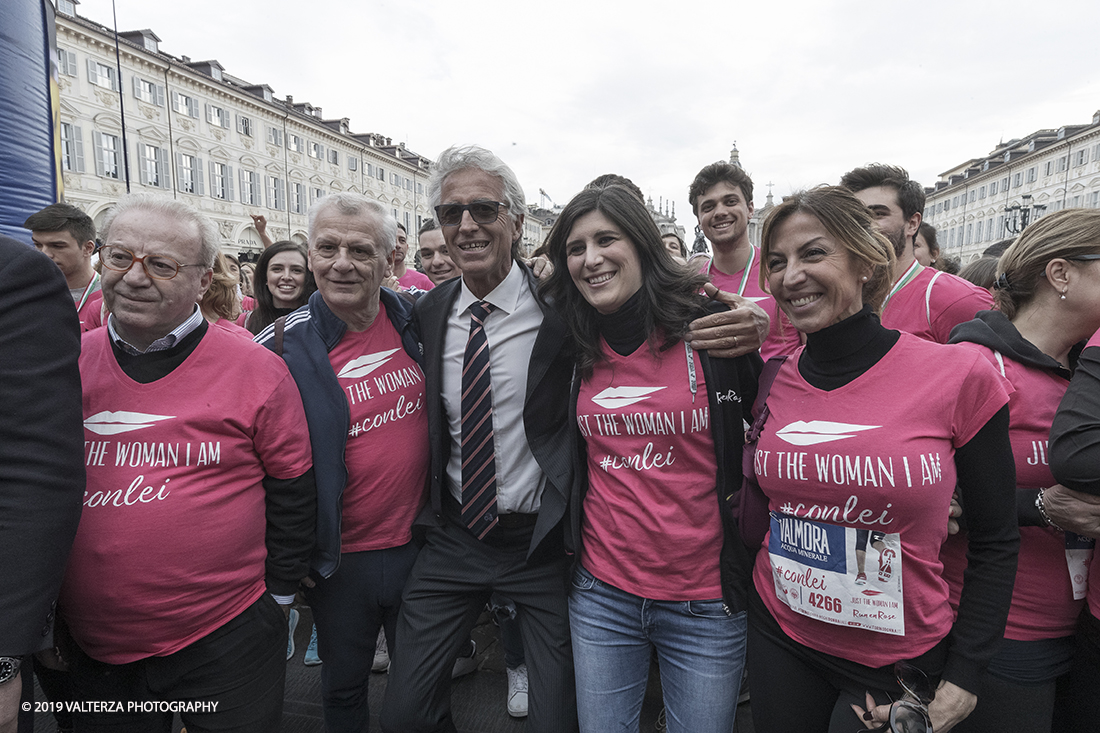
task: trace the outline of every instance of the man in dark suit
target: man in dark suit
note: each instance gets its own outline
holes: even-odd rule
[[[530,679],[528,729],[537,733],[577,729],[572,656],[567,617],[568,559],[564,551],[563,524],[572,473],[567,397],[574,356],[567,350],[564,324],[537,295],[534,277],[517,259],[525,208],[524,194],[514,173],[492,153],[476,146],[445,150],[434,166],[428,189],[451,255],[463,275],[436,288],[418,302],[415,312],[425,350],[424,364],[431,449],[431,501],[417,522],[425,527],[424,544],[405,590],[397,634],[398,655],[393,658],[382,716],[384,732],[455,731],[450,715],[449,684],[452,662],[491,593],[497,590],[515,601]]]
[[[29,655],[53,645],[52,628],[55,601],[79,519],[85,482],[79,365],[80,328],[63,275],[47,257],[19,241],[0,236],[0,529],[4,555],[0,569],[0,731],[13,730],[20,699],[20,667],[30,681]]]

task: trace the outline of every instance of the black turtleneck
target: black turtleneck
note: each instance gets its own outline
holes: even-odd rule
[[[618,311],[607,315],[596,313],[597,327],[608,344],[618,355],[625,356],[632,354],[645,342],[647,337],[641,305],[642,301],[642,292],[639,288]]]
[[[812,386],[827,391],[842,387],[860,376],[881,360],[900,338],[900,332],[884,328],[868,304],[860,312],[838,323],[808,335],[805,349],[798,363],[799,372]]]

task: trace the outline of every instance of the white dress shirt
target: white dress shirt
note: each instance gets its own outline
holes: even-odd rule
[[[505,279],[483,299],[496,309],[486,317],[484,325],[490,356],[490,375],[492,386],[493,425],[497,470],[497,513],[538,513],[546,479],[533,455],[527,442],[523,418],[529,362],[544,316],[522,268],[513,261]],[[452,445],[446,474],[450,490],[461,506],[461,442],[462,438],[461,381],[465,348],[469,337],[471,317],[470,306],[479,300],[462,281],[460,291],[448,320],[443,353],[442,394]]]

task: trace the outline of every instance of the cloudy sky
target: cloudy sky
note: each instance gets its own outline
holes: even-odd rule
[[[557,0],[539,4],[498,0],[386,0],[370,3],[341,0],[190,0],[186,3],[116,0],[119,30],[154,29],[166,53],[220,61],[228,73],[322,107],[326,118],[350,117],[353,132],[378,132],[431,159],[450,144],[476,142],[497,152],[519,175],[529,202],[538,202],[541,187],[560,205],[596,175],[613,171],[631,177],[652,199],[674,200],[680,224],[694,226],[685,191],[697,170],[711,161],[727,158],[734,140],[756,185],[756,203],[763,206],[769,181],[777,198],[800,187],[838,180],[843,171],[872,160],[901,164],[928,186],[944,171],[990,151],[999,142],[1037,130],[1087,122],[1100,107],[1100,71],[1094,55],[1100,8],[1096,0],[901,3],[888,0],[789,0],[785,2]],[[110,27],[111,0],[82,0],[77,13]]]

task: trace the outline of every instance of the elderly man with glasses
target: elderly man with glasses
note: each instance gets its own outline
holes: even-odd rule
[[[135,195],[122,198],[104,220],[101,256],[103,297],[111,314],[106,327],[85,334],[80,362],[83,389],[85,465],[88,477],[82,516],[61,593],[60,609],[75,642],[69,653],[76,700],[113,703],[83,706],[75,721],[79,730],[171,731],[174,708],[191,729],[265,733],[279,728],[285,676],[286,610],[307,570],[315,523],[315,492],[305,417],[298,391],[285,363],[263,348],[226,330],[208,327],[195,303],[210,284],[219,238],[212,222],[193,208],[175,200]]]
[[[318,494],[317,538],[306,595],[313,611],[322,670],[322,701],[326,731],[334,733],[366,731],[370,726],[367,689],[380,627],[395,657],[404,653],[393,639],[403,587],[418,553],[412,539],[413,521],[425,504],[429,461],[428,427],[420,344],[411,323],[412,303],[381,285],[397,239],[397,223],[380,204],[357,194],[339,193],[324,197],[310,209],[308,263],[318,286],[306,305],[257,335],[257,341],[283,356],[301,390],[312,442]]]

